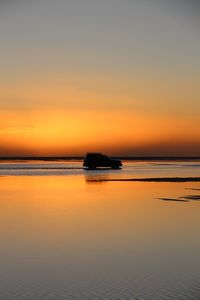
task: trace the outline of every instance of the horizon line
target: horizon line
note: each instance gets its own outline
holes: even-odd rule
[[[133,156],[117,155],[111,156],[113,155],[109,155],[109,157],[114,158],[122,159],[127,160],[192,160],[196,159],[199,160],[200,158],[200,156],[174,156],[170,155],[162,156],[164,155],[158,156],[160,155],[152,156]],[[71,155],[73,156],[0,156],[0,160],[69,160],[74,159],[78,160],[81,159],[81,160],[86,156],[82,156],[76,155],[78,156]]]

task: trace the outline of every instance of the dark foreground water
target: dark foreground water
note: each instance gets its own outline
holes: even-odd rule
[[[200,177],[200,162],[125,162],[122,170],[111,170],[87,171],[82,169],[81,162],[17,162],[0,163],[0,166],[0,277],[0,299],[5,300],[41,300],[45,299],[104,300],[125,300],[132,299],[149,300],[176,299],[181,300],[200,299],[200,241],[199,237],[200,227],[200,182],[169,182],[93,181],[97,179],[160,177]]]

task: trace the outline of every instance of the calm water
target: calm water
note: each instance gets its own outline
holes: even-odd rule
[[[200,299],[200,241],[199,237],[200,225],[200,201],[197,197],[188,202],[174,201],[164,201],[158,198],[182,199],[186,196],[200,196],[200,182],[180,183],[120,182],[91,182],[97,178],[123,178],[146,177],[179,176],[200,176],[200,162],[125,162],[122,170],[114,170],[87,171],[82,169],[81,162],[65,162],[5,162],[0,164],[0,199],[1,203],[0,218],[0,299],[5,300],[33,300],[67,299],[82,300],[130,300],[148,300],[176,299],[181,300]]]

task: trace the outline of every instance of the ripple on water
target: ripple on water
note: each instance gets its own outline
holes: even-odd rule
[[[198,300],[200,293],[200,283],[188,282],[184,280],[177,282],[172,281],[166,278],[158,279],[158,283],[155,278],[151,277],[130,279],[125,282],[124,281],[116,283],[110,281],[106,282],[97,282],[92,286],[85,286],[80,283],[80,285],[71,284],[70,286],[68,282],[55,285],[49,285],[41,283],[29,285],[24,284],[7,289],[1,288],[0,295],[0,299],[5,300],[54,300],[95,300]]]

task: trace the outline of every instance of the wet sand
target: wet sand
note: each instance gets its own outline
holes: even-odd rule
[[[100,178],[87,180],[90,181],[125,181],[133,181],[150,182],[200,182],[200,177],[162,177],[164,178],[159,177],[157,178],[112,178],[108,179]]]

